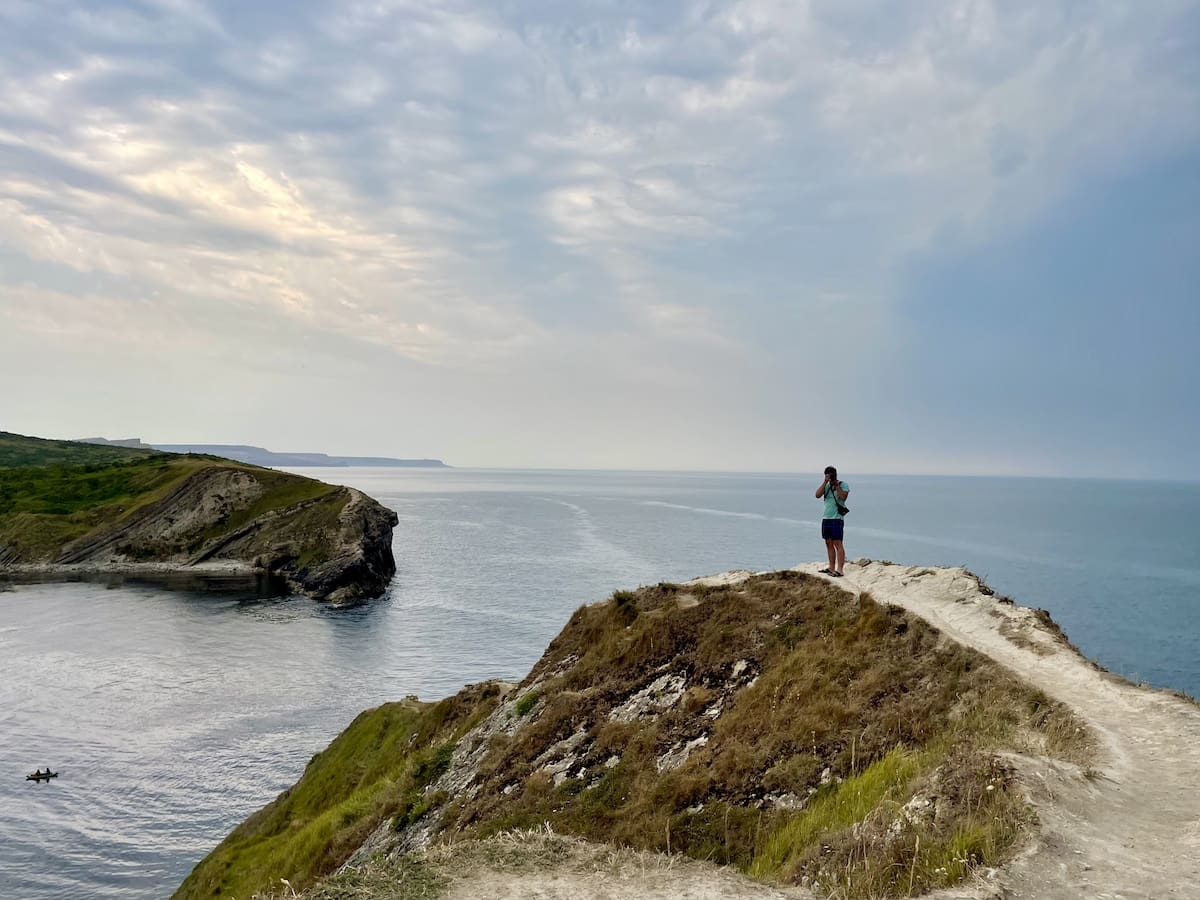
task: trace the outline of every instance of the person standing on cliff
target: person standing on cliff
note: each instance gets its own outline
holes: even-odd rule
[[[848,498],[849,485],[838,479],[836,467],[828,466],[824,471],[824,480],[815,492],[815,499],[824,499],[824,508],[821,526],[821,533],[826,545],[829,566],[819,572],[841,578],[844,574],[845,553],[843,544],[844,534],[844,518],[838,507]]]

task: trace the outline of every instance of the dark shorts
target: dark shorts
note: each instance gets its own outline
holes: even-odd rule
[[[844,532],[844,520],[838,519],[822,519],[821,524],[821,535],[824,540],[842,541]]]

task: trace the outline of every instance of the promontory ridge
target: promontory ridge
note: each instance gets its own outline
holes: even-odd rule
[[[485,682],[433,703],[410,698],[365,711],[308,765],[297,783],[239,826],[194,869],[175,897],[262,897],[481,900],[494,897],[611,900],[936,897],[940,900],[976,898],[1194,897],[1200,876],[1200,709],[1191,699],[1124,682],[1082,657],[1043,611],[1018,606],[963,569],[909,566],[859,559],[836,581],[817,574],[818,563],[771,573],[741,572],[620,592],[576,611],[521,683]]]
[[[54,580],[102,574],[124,574],[144,577],[266,575],[280,579],[290,590],[333,603],[351,602],[381,595],[396,570],[391,544],[397,514],[357,490],[210,455],[166,453],[147,448],[48,440],[0,432],[0,576]]]

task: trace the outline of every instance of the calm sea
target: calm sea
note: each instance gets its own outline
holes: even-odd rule
[[[365,707],[414,693],[429,700],[481,679],[523,677],[574,608],[622,588],[737,568],[774,569],[822,557],[814,476],[610,472],[329,469],[305,473],[358,486],[398,511],[396,581],[385,599],[353,610],[333,610],[299,598],[262,599],[87,584],[16,586],[0,593],[0,897],[27,900],[92,897],[153,898],[166,897],[197,861],[235,825],[295,780],[308,760]],[[1130,677],[1200,694],[1200,484],[973,478],[862,477],[844,473],[850,487],[847,554],[919,564],[964,564],[1022,603],[1046,607],[1088,655]],[[25,782],[24,774],[47,764],[62,774],[48,785]]]

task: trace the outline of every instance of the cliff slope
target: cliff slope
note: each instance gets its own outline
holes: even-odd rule
[[[1005,880],[1031,857],[1057,865],[1063,854],[1052,841],[1035,841],[1044,798],[1028,774],[1041,767],[1063,783],[1092,790],[1093,764],[1107,746],[1072,709],[987,656],[995,646],[1036,657],[1079,659],[1040,618],[996,598],[970,573],[863,563],[836,584],[809,572],[746,573],[639,589],[578,610],[521,684],[482,683],[433,705],[413,699],[367,711],[310,764],[297,784],[240,826],[193,870],[176,897],[251,897],[287,882],[315,897],[495,896],[499,884],[508,896],[655,896],[648,882],[587,879],[579,869],[622,870],[615,848],[655,861],[683,856],[736,868],[744,875],[689,870],[687,896],[899,897],[932,890],[947,896],[999,896]],[[931,623],[939,603],[969,606],[997,639],[962,641]],[[945,589],[925,606],[907,601],[925,577]]]
[[[396,515],[360,492],[285,473],[211,457],[42,440],[0,433],[0,571],[39,577],[63,577],[96,572],[159,574],[211,571],[272,574],[284,578],[292,589],[316,598],[344,602],[381,594],[395,570],[390,541]]]

